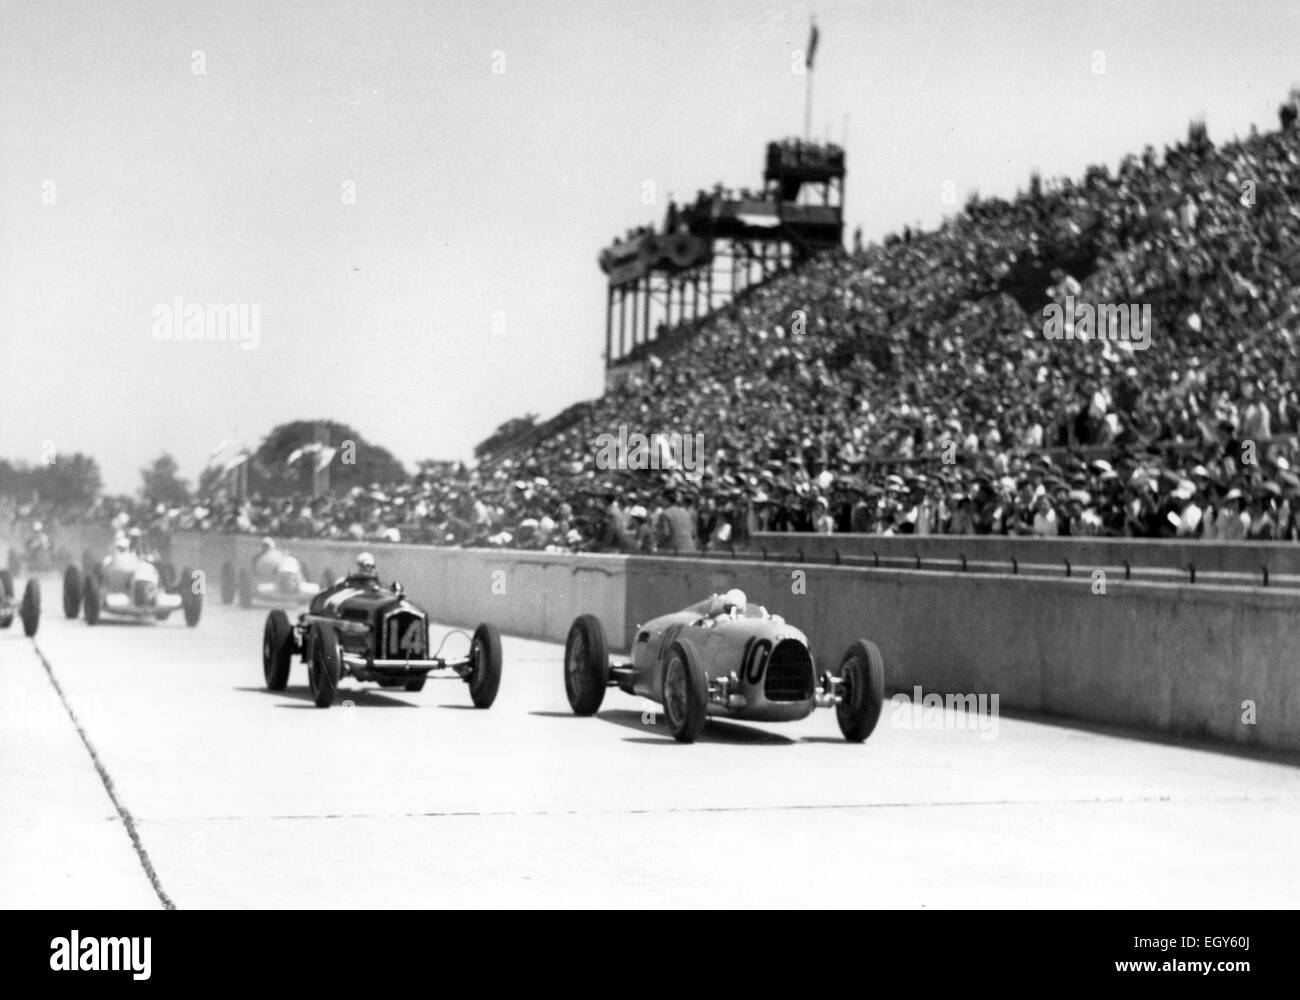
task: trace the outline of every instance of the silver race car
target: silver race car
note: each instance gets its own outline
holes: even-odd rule
[[[709,716],[765,722],[800,720],[819,707],[833,707],[846,741],[864,742],[878,723],[884,700],[884,662],[876,645],[862,638],[845,651],[835,673],[817,672],[806,635],[763,607],[749,604],[743,591],[733,590],[656,618],[637,628],[630,659],[611,663],[603,626],[593,614],[575,619],[566,641],[564,678],[569,704],[576,715],[592,715],[599,709],[608,686],[663,704],[665,717],[672,735],[680,742],[694,742]]]

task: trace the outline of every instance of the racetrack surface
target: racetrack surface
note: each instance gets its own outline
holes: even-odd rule
[[[1001,716],[994,740],[970,728],[918,729],[893,725],[889,704],[874,735],[862,746],[843,743],[831,711],[784,726],[710,722],[699,744],[677,745],[641,700],[611,689],[597,718],[572,717],[561,680],[562,646],[505,636],[503,684],[495,706],[478,712],[460,680],[434,680],[418,695],[343,682],[348,707],[317,710],[307,698],[305,669],[296,662],[286,693],[263,691],[259,647],[265,611],[222,607],[210,598],[200,626],[109,624],[92,627],[62,618],[57,577],[43,579],[45,614],[34,644],[16,627],[0,634],[0,900],[4,907],[306,907],[617,906],[1092,907],[1292,907],[1300,896],[1300,854],[1295,837],[1300,771],[1296,764]]]

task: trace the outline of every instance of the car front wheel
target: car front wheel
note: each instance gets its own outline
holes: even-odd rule
[[[341,676],[341,656],[337,636],[333,629],[316,625],[311,643],[311,655],[309,659],[309,688],[316,707],[325,708],[330,707],[336,699],[339,681]]]
[[[29,579],[26,584],[20,610],[20,616],[23,622],[24,634],[28,637],[33,637],[36,633],[38,628],[41,610],[41,594],[38,581],[34,579]]]
[[[857,640],[845,653],[840,663],[841,699],[836,708],[837,721],[845,739],[851,742],[862,742],[871,734],[878,722],[882,710],[884,695],[884,662],[878,647],[868,640]]]
[[[471,643],[469,685],[471,697],[475,708],[488,709],[495,700],[499,689],[502,671],[502,658],[500,636],[496,627],[488,623],[481,623],[476,630]]]
[[[283,691],[286,687],[289,675],[293,650],[292,645],[292,628],[284,610],[276,609],[269,614],[264,627],[262,650],[264,677],[267,689],[273,691]]]
[[[663,692],[665,716],[670,731],[677,741],[692,744],[701,733],[707,718],[708,692],[707,678],[692,645],[678,640],[670,649],[664,671]]]
[[[574,714],[581,716],[592,716],[601,706],[608,684],[610,670],[605,635],[602,623],[595,615],[585,614],[576,619],[571,627],[566,642],[564,668],[564,679],[567,698]]]

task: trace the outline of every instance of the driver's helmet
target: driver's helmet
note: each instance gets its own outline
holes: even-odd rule
[[[747,596],[741,589],[733,588],[722,595],[723,611],[733,617],[739,617],[744,615],[747,607]]]
[[[375,561],[373,555],[368,552],[363,552],[357,557],[355,565],[355,575],[371,577],[375,577],[377,574]]]
[[[276,549],[276,542],[269,536],[263,536],[260,541],[261,550],[261,554],[265,554]]]
[[[124,532],[118,531],[114,537],[113,543],[113,547],[116,552],[126,552],[129,547],[129,540]]]

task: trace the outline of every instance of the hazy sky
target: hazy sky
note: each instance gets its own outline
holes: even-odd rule
[[[686,197],[714,182],[758,186],[765,141],[801,130],[805,80],[791,71],[814,9],[821,29],[814,86],[814,132],[841,140],[848,117],[847,219],[873,239],[913,221],[931,225],[950,211],[942,190],[1012,195],[1034,169],[1057,176],[1184,136],[1189,118],[1203,114],[1215,142],[1276,124],[1276,104],[1300,78],[1300,4],[1276,2],[1064,2],[713,2],[706,0],[452,2],[0,2],[0,456],[37,462],[44,442],[98,457],[110,491],[135,491],[145,462],[167,449],[192,480],[222,438],[255,443],[279,421],[327,416],[350,423],[410,464],[422,457],[462,458],[503,420],[533,410],[545,416],[602,390],[604,279],[595,262],[599,248],[630,225],[661,221],[667,195]],[[153,336],[155,305],[183,302],[257,305],[261,339],[254,351],[233,342],[162,341]],[[654,181],[658,204],[642,204],[645,180]]]

